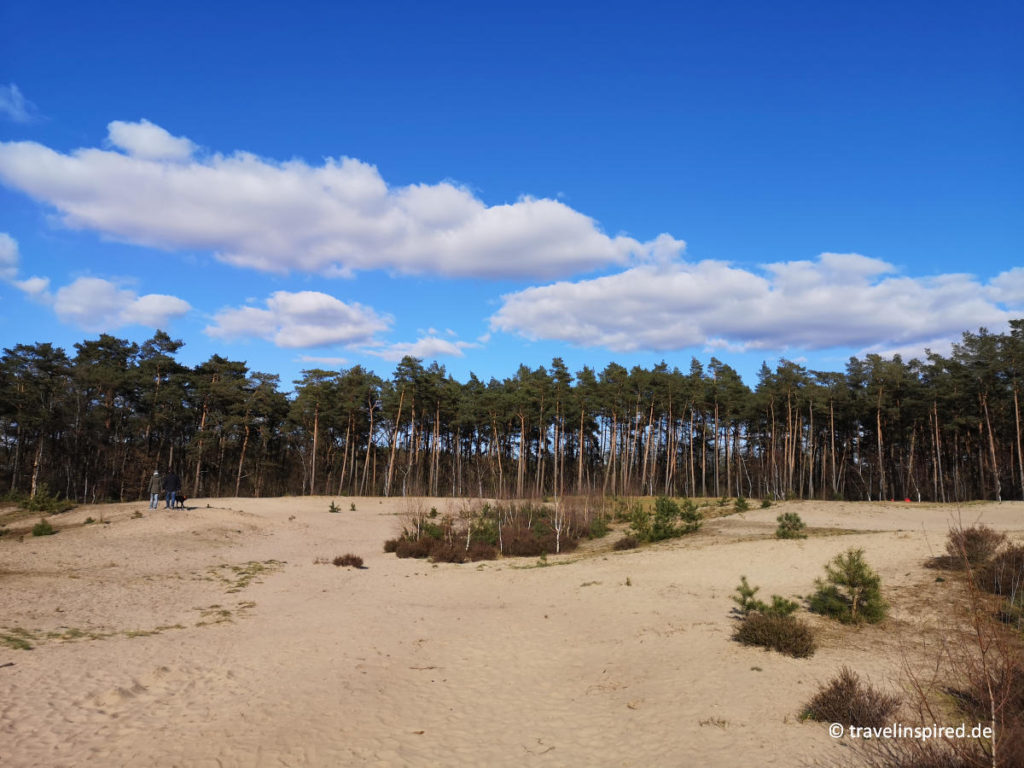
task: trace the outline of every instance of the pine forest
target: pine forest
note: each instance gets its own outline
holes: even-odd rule
[[[1015,320],[1006,334],[966,331],[947,357],[931,352],[924,361],[870,355],[850,358],[843,372],[814,371],[783,359],[773,370],[764,365],[752,390],[727,363],[692,359],[684,371],[663,362],[649,369],[612,364],[570,372],[559,357],[535,369],[522,364],[509,378],[458,382],[440,366],[405,357],[386,380],[359,366],[339,371],[308,369],[287,393],[275,374],[248,370],[247,364],[216,355],[191,369],[174,358],[183,344],[160,330],[141,346],[109,335],[75,344],[74,356],[45,342],[5,349],[0,365],[0,482],[6,494],[28,496],[43,492],[81,503],[140,499],[154,469],[174,468],[191,497],[307,494],[480,496],[501,498],[590,494],[872,500],[954,501],[1024,499],[1024,466],[1020,414],[1024,373],[1024,320]]]

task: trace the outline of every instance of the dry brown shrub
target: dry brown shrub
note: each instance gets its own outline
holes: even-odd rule
[[[755,612],[750,614],[740,622],[734,633],[733,638],[743,644],[760,646],[798,658],[804,658],[813,655],[816,647],[813,631],[806,623],[790,615],[763,614]]]
[[[961,566],[965,563],[973,568],[986,564],[1006,542],[1007,538],[1005,534],[994,530],[984,525],[975,525],[967,528],[962,527],[954,528],[949,531],[946,544],[946,550],[951,561]]]
[[[891,719],[900,705],[899,697],[880,692],[868,684],[862,683],[856,673],[844,666],[835,678],[820,686],[818,691],[807,705],[804,712],[805,717],[821,722],[840,723],[847,726],[874,727],[882,727],[891,723]]]
[[[357,568],[363,568],[363,559],[359,556],[349,553],[344,555],[335,557],[332,561],[334,565],[339,567],[346,566]]]

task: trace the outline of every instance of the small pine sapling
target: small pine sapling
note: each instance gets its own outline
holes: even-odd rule
[[[806,525],[796,512],[786,512],[777,517],[778,526],[775,534],[778,539],[799,539],[808,538],[804,531]]]
[[[888,607],[881,594],[881,578],[864,561],[862,549],[850,549],[838,555],[825,567],[826,578],[816,580],[817,590],[810,600],[810,609],[814,612],[851,624],[880,622],[886,617]]]

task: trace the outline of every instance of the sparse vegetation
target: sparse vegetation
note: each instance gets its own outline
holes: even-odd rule
[[[32,634],[23,629],[19,628],[10,628],[6,632],[0,633],[0,642],[10,648],[17,650],[32,650],[34,646],[31,644]]]
[[[804,710],[803,718],[828,723],[840,723],[847,726],[871,727],[882,727],[891,723],[900,703],[899,696],[880,692],[868,684],[862,682],[856,673],[844,666],[835,678],[821,685]]]
[[[225,564],[208,569],[209,578],[219,580],[228,587],[227,593],[236,593],[246,588],[251,582],[262,583],[257,580],[262,576],[268,575],[280,570],[285,565],[283,561],[272,560],[260,561],[251,561],[238,565]]]
[[[415,512],[409,514],[400,536],[384,542],[384,552],[394,552],[398,558],[429,558],[436,562],[460,562],[493,559],[499,556],[536,556],[570,551],[576,547],[580,539],[594,535],[596,523],[598,536],[607,533],[607,521],[601,508],[588,499],[568,499],[563,498],[548,506],[531,502],[467,505],[458,515],[440,514],[432,507],[429,513]]]
[[[750,506],[748,502],[743,496],[737,498],[734,504],[734,512],[741,513],[749,510]]]
[[[776,538],[783,539],[802,539],[807,537],[804,532],[806,525],[796,512],[787,512],[781,514],[776,518],[778,525],[775,534]]]
[[[836,557],[825,566],[826,578],[816,580],[817,591],[810,599],[810,609],[814,612],[836,619],[844,623],[875,623],[884,619],[887,613],[887,605],[881,594],[881,578],[865,563],[862,549],[850,549]]]
[[[769,498],[766,497],[761,499],[760,508],[764,509],[769,508],[773,505]]]
[[[350,505],[350,511],[356,511],[356,506],[354,502],[351,502]]]
[[[329,507],[328,512],[331,513],[336,514],[341,512],[341,508],[332,500]]]

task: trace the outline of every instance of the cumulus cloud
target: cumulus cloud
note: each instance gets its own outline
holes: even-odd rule
[[[389,361],[398,361],[407,356],[423,359],[435,359],[441,357],[464,357],[464,349],[480,346],[470,342],[448,340],[429,335],[412,342],[395,343],[379,349],[367,351],[371,354]]]
[[[30,277],[26,279],[18,279],[20,268],[20,251],[17,241],[7,233],[0,232],[0,279],[11,284],[33,299],[45,302],[51,298],[48,293],[50,283],[49,278],[39,277]]]
[[[1016,267],[1002,273],[990,281],[988,285],[988,296],[994,301],[1005,304],[1009,308],[1019,310],[1024,309],[1024,267]]]
[[[128,155],[145,160],[155,160],[184,161],[191,157],[197,147],[187,138],[175,137],[163,128],[144,119],[137,123],[114,121],[108,125],[108,138],[111,144],[125,151]]]
[[[155,294],[141,296],[108,280],[92,277],[82,277],[57,290],[53,297],[53,308],[60,320],[88,331],[99,332],[108,331],[127,325],[141,325],[153,328],[164,327],[173,319],[186,314],[191,308],[188,302],[174,296]]]
[[[213,323],[203,331],[210,337],[228,339],[262,338],[273,342],[276,346],[286,348],[305,348],[336,344],[353,345],[373,343],[375,334],[388,328],[392,322],[389,317],[379,315],[372,309],[357,303],[348,304],[322,292],[306,291],[298,292],[276,291],[265,302],[266,308],[244,307],[223,309],[215,315]]]
[[[18,245],[16,240],[6,233],[0,233],[0,279],[8,281],[13,281],[18,274],[20,258]]]
[[[23,280],[15,280],[11,283],[32,298],[41,298],[48,295],[50,283],[50,279],[43,277],[31,277]]]
[[[794,261],[765,265],[760,273],[715,261],[644,264],[614,275],[574,282],[560,282],[504,295],[502,307],[491,317],[491,329],[517,333],[529,338],[558,340],[584,347],[603,347],[616,351],[648,350],[671,351],[702,344],[735,349],[819,349],[838,347],[909,349],[958,335],[966,328],[1002,326],[1013,315],[992,300],[997,293],[1005,306],[1024,300],[1024,276],[1011,269],[984,285],[970,275],[954,274],[923,278],[901,277],[890,263],[856,254],[828,254],[813,261]]]
[[[167,249],[199,249],[213,251],[219,259],[237,266],[273,272],[300,271],[336,276],[371,269],[470,277],[553,279],[612,265],[627,265],[633,260],[662,260],[680,252],[685,244],[666,235],[644,244],[630,237],[604,235],[594,220],[556,200],[524,197],[515,202],[488,206],[465,188],[449,182],[390,187],[373,166],[352,158],[328,158],[316,167],[300,160],[274,161],[243,152],[195,157],[195,144],[143,119],[136,123],[116,121],[108,125],[110,149],[84,148],[65,154],[33,142],[0,142],[0,181],[58,209],[66,226],[92,230],[123,241]]]
[[[347,359],[342,357],[326,356],[320,356],[300,355],[297,359],[301,362],[310,363],[318,363],[335,367],[343,365],[347,363]]]
[[[17,85],[12,83],[7,85],[0,85],[0,115],[18,123],[27,123],[32,121],[35,114],[35,106],[24,97]]]

